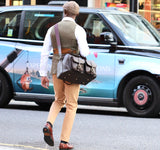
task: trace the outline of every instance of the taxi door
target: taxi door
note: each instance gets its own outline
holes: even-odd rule
[[[104,39],[104,35],[103,37],[104,32],[111,32],[108,27],[104,22],[97,14],[91,13],[80,13],[76,20],[78,24],[82,26],[85,29],[90,50],[90,55],[86,58],[89,60],[93,60],[97,65],[97,78],[85,86],[82,85],[81,88],[80,94],[81,96],[94,97],[99,97],[109,99],[107,100],[113,99],[114,87],[114,79],[115,73],[114,69],[115,61],[114,63],[115,57],[113,53],[109,53],[110,51],[110,45],[105,43]],[[90,100],[93,101],[93,99]]]
[[[47,71],[48,69],[48,77],[50,81],[50,85],[49,90],[42,87],[41,84],[41,78],[39,72],[41,54],[41,50],[43,45],[43,41],[47,31],[49,28],[62,19],[62,12],[46,11],[42,11],[33,10],[29,11],[24,11],[23,13],[23,17],[24,21],[22,23],[21,34],[17,44],[15,48],[22,49],[21,55],[19,55],[19,57],[17,61],[16,61],[14,65],[15,83],[15,91],[17,92],[34,93],[53,94],[53,90],[52,77],[50,73],[50,70],[52,61],[53,60],[49,59],[48,64]]]
[[[16,49],[16,46],[19,34],[20,24],[21,15],[21,11],[17,10],[11,11],[4,10],[6,11],[0,11],[0,66],[6,70],[9,74],[11,78],[12,82],[14,82],[14,72],[13,67],[14,69],[14,65],[13,61],[16,60],[17,57],[16,56],[20,54],[21,50]]]

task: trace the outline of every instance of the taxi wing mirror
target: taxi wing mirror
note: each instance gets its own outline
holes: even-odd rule
[[[107,44],[111,44],[112,47],[114,44],[114,46],[117,45],[117,39],[116,41],[112,32],[102,32],[100,36],[103,38],[105,43]]]

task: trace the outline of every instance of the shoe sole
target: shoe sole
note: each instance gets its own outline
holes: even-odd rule
[[[47,144],[51,146],[54,146],[54,142],[51,137],[50,135],[51,135],[48,128],[44,127],[43,130],[44,135],[44,139]]]
[[[61,148],[58,149],[61,150],[72,150],[73,148],[72,149],[68,149],[67,147],[67,149]]]
[[[60,148],[59,146],[59,150],[73,150],[74,148],[75,147],[71,148]]]

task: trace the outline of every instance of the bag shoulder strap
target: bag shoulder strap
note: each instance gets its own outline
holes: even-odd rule
[[[58,49],[58,50],[60,57],[62,56],[61,47],[60,39],[58,27],[58,23],[54,25],[54,27],[56,38]]]

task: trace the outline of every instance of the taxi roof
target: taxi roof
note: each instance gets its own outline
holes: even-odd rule
[[[49,11],[47,10],[54,11],[63,11],[63,10],[62,6],[45,5],[37,5],[33,6],[29,5],[25,5],[21,6],[1,6],[0,8],[0,12],[10,11],[14,11],[29,10],[30,12],[30,10],[34,11],[32,10],[39,11],[37,10],[42,11]],[[126,13],[126,11],[120,11],[123,9],[113,8],[115,7],[101,8],[94,8],[84,7],[80,7],[80,12],[93,13],[107,12],[114,13]],[[129,13],[128,11],[127,13]]]

